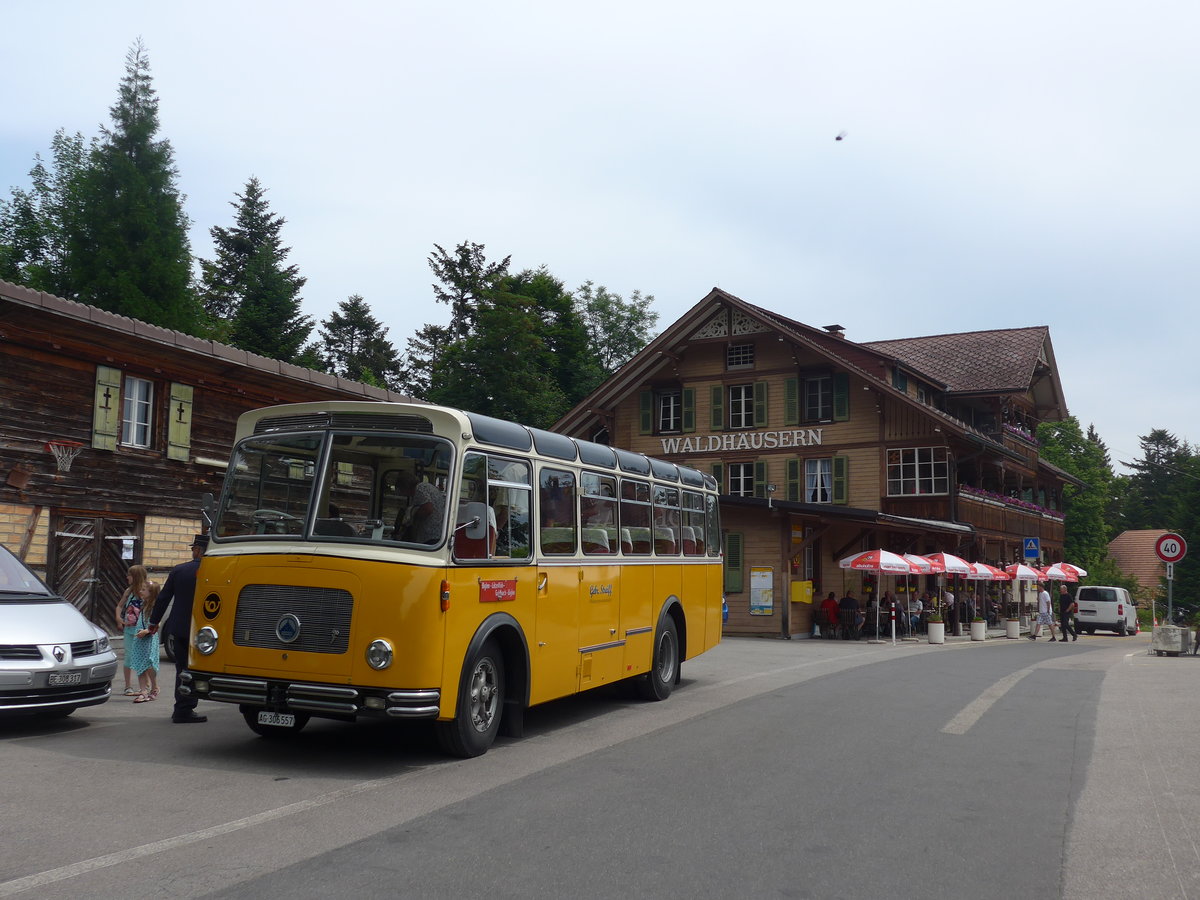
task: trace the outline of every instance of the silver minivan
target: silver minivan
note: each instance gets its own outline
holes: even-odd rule
[[[1121,587],[1088,585],[1079,587],[1075,599],[1077,604],[1076,629],[1093,635],[1097,629],[1110,630],[1122,636],[1136,633],[1138,629],[1137,618],[1137,609],[1127,590]]]
[[[103,703],[109,699],[111,683],[119,662],[105,632],[88,621],[71,603],[53,592],[8,549],[0,545],[0,718],[19,715],[67,716],[80,707]]]

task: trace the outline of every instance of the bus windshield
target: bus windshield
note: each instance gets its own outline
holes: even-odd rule
[[[247,438],[234,449],[214,527],[216,539],[347,541],[434,548],[442,545],[446,536],[445,500],[452,455],[451,444],[442,439],[425,435],[337,432],[275,433]]]

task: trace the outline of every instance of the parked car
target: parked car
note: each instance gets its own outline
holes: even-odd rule
[[[1097,629],[1110,630],[1122,636],[1135,633],[1138,629],[1136,606],[1127,590],[1121,587],[1088,585],[1079,587],[1075,598],[1078,608],[1076,619],[1077,629],[1093,635]]]
[[[109,699],[111,682],[117,671],[118,660],[105,632],[88,621],[70,602],[50,590],[26,565],[0,544],[0,717],[23,715],[64,717],[81,707],[103,703]]]

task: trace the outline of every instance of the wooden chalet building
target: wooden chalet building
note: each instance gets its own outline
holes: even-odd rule
[[[129,565],[142,564],[159,573],[190,558],[191,537],[202,530],[200,510],[204,493],[219,493],[238,417],[244,411],[278,403],[343,399],[405,400],[409,397],[280,362],[0,281],[0,542],[22,557],[98,625],[115,632],[113,613]],[[64,441],[79,453],[63,470],[47,445]]]
[[[1035,426],[1067,416],[1048,328],[1032,327],[859,344],[846,338],[840,326],[811,327],[715,289],[558,422],[554,430],[635,450],[709,471],[721,482],[729,634],[811,634],[815,597],[853,590],[859,598],[904,586],[904,581],[842,571],[838,560],[860,550],[879,549],[923,554],[941,551],[996,565],[1023,560],[1033,538],[1045,560],[1060,560],[1064,536],[1061,489],[1072,477],[1039,458]],[[924,579],[913,578],[912,589],[931,587]]]

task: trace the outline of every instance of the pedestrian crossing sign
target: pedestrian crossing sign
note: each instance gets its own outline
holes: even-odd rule
[[[1024,559],[1036,559],[1040,557],[1040,539],[1035,537],[1033,538],[1026,538],[1023,540],[1024,550]]]

